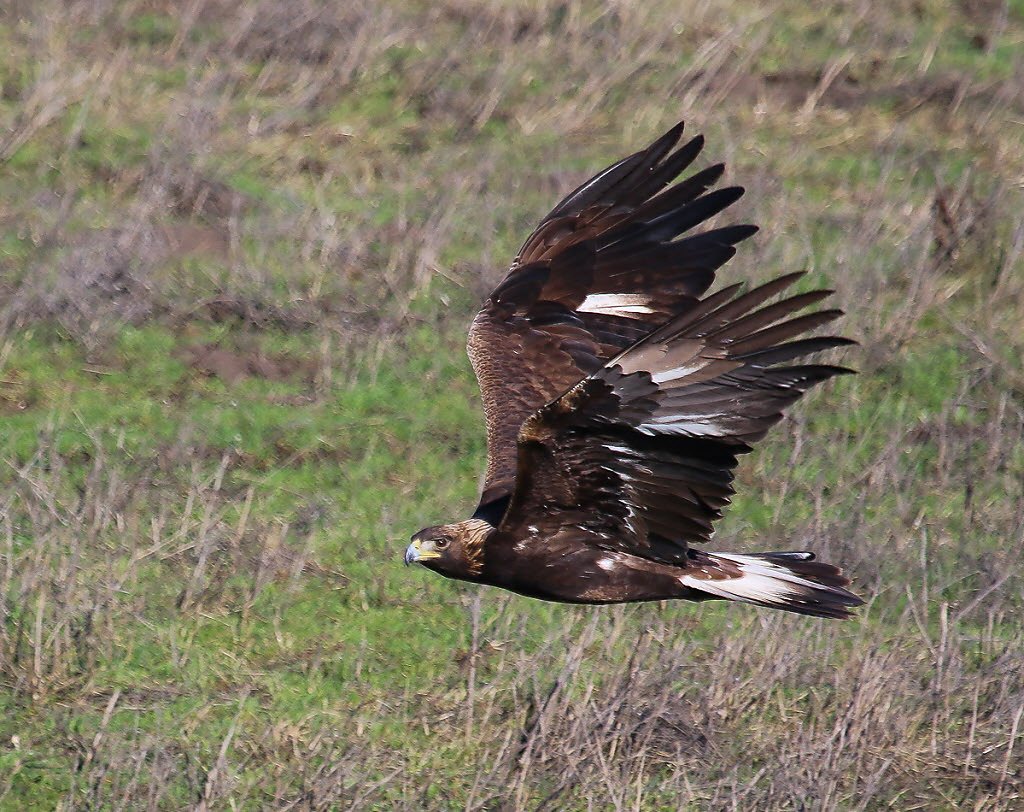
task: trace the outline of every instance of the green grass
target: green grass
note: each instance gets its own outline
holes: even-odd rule
[[[0,170],[0,809],[184,808],[207,798],[211,808],[661,809],[1016,808],[1024,788],[1019,766],[1020,576],[1021,364],[1018,182],[1024,166],[1014,98],[1024,11],[1013,2],[1001,28],[964,5],[898,3],[866,15],[851,6],[653,3],[614,13],[599,4],[385,4],[376,15],[304,2],[298,11],[201,3],[189,31],[164,3],[61,4],[0,14],[0,151],[11,133],[21,139]],[[583,608],[552,605],[440,579],[400,563],[410,533],[472,512],[486,453],[477,387],[464,352],[466,324],[534,224],[570,188],[682,117],[708,136],[707,163],[728,158],[728,181],[749,188],[733,218],[763,227],[721,274],[728,282],[809,268],[801,289],[834,285],[846,332],[862,342],[840,360],[860,370],[811,395],[738,469],[738,494],[715,539],[715,549],[764,550],[808,546],[847,568],[870,603],[855,621],[835,625],[719,604]],[[961,233],[950,259],[939,261],[937,199],[944,198]],[[811,110],[805,103],[829,65],[847,53],[851,61]],[[226,352],[238,375],[195,360],[211,347]],[[953,81],[968,90],[957,106],[939,92]]]

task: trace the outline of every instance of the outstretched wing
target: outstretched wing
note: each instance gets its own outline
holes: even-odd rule
[[[724,172],[719,163],[665,189],[695,159],[704,145],[700,136],[677,148],[684,125],[677,125],[648,148],[617,162],[571,193],[543,219],[518,254],[508,274],[489,297],[471,326],[467,349],[481,388],[488,435],[488,465],[480,512],[489,504],[504,504],[513,487],[516,471],[516,438],[525,419],[659,325],[692,307],[713,281],[715,270],[735,253],[734,245],[757,230],[752,226],[731,226],[680,238],[685,233],[723,210],[743,194],[739,187],[705,193]]]
[[[517,484],[500,528],[520,544],[544,544],[544,538],[576,530],[587,543],[668,563],[685,562],[688,542],[706,541],[734,492],[731,484],[738,454],[746,452],[782,417],[783,410],[814,384],[849,370],[821,364],[791,364],[801,356],[854,342],[835,336],[792,339],[839,316],[839,310],[794,314],[828,295],[830,291],[803,293],[763,307],[764,302],[793,283],[801,274],[792,274],[738,296],[736,285],[717,292],[618,356],[527,420],[520,431]]]

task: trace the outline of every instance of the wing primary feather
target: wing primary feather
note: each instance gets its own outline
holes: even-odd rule
[[[831,309],[799,316],[777,325],[761,330],[735,342],[731,349],[738,355],[769,347],[781,341],[785,341],[790,338],[828,323],[843,315],[843,311],[838,309]]]
[[[667,165],[671,166],[676,153],[666,161],[661,163],[677,143],[683,132],[683,124],[679,123],[640,154],[644,157],[620,183],[630,189],[631,193],[624,196],[622,202],[626,204],[641,202],[659,190],[686,166],[682,165],[672,176],[662,180],[658,172]],[[688,158],[689,152],[686,147],[693,145],[692,141],[679,150]],[[704,142],[698,141],[698,154]],[[691,163],[696,154],[687,161]]]
[[[844,346],[852,346],[859,343],[849,338],[834,336],[823,336],[804,339],[742,354],[736,356],[738,360],[761,366],[767,366],[788,361],[801,356]]]
[[[563,215],[573,210],[581,210],[597,201],[616,187],[624,183],[635,173],[656,164],[678,141],[684,129],[684,123],[680,122],[644,150],[635,153],[613,164],[574,190],[554,209],[543,219],[546,221]]]
[[[724,164],[718,163],[708,167],[677,183],[649,200],[637,209],[635,220],[650,220],[672,210],[677,209],[697,199],[720,180],[725,171]]]
[[[489,299],[499,305],[504,305],[510,302],[534,301],[550,275],[549,263],[534,263],[516,268],[514,272],[509,274],[492,292]]]
[[[719,213],[741,197],[744,190],[740,187],[730,187],[710,192],[684,205],[665,212],[652,219],[641,222],[631,222],[620,231],[609,234],[605,248],[623,245],[632,240],[641,240],[649,243],[666,242]]]
[[[630,201],[637,204],[641,203],[660,191],[693,163],[703,149],[704,143],[704,135],[697,135],[669,156],[658,166],[652,169],[649,179],[642,184],[638,184],[635,194],[631,196]],[[687,179],[678,185],[680,186],[691,181]]]
[[[698,335],[706,335],[723,325],[751,310],[787,288],[803,276],[804,272],[797,272],[780,277],[733,298],[731,294],[737,287],[723,289],[720,293],[730,292],[730,296],[717,299],[713,296],[702,301],[700,307],[683,316],[677,328]],[[721,306],[718,305],[725,298],[732,299]]]
[[[642,161],[644,157],[643,152],[638,152],[624,158],[608,167],[575,189],[555,208],[541,221],[543,223],[565,215],[574,209],[579,210],[593,203],[632,172],[636,165]]]
[[[735,338],[753,334],[757,330],[772,324],[790,313],[796,312],[829,296],[833,292],[826,290],[817,290],[787,298],[748,314],[725,325],[716,330],[713,334],[717,342],[726,343],[730,342]]]

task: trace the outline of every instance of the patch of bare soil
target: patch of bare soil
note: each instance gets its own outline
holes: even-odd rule
[[[158,203],[163,211],[177,218],[194,219],[210,224],[223,224],[232,217],[237,217],[250,211],[255,207],[255,200],[184,160],[155,158],[144,167],[130,169],[120,175],[117,180],[128,191],[135,192],[144,199]]]
[[[171,258],[185,258],[197,256],[204,256],[227,260],[230,248],[230,236],[226,229],[189,222],[163,223],[158,229],[160,235],[163,239],[163,246]]]
[[[229,235],[223,227],[191,222],[151,223],[139,222],[130,226],[96,229],[78,236],[54,263],[54,267],[29,276],[10,297],[0,314],[5,322],[22,323],[39,319],[57,321],[72,334],[85,337],[119,323],[138,324],[167,312],[171,307],[152,279],[155,270],[167,261],[200,255],[226,259],[229,249]]]
[[[1009,13],[1008,4],[1003,0],[957,0],[956,6],[968,22],[979,26],[990,27],[999,24],[1000,20]]]
[[[306,360],[282,356],[272,356],[255,349],[237,350],[226,349],[215,344],[188,345],[182,351],[183,360],[194,370],[200,374],[218,378],[229,384],[235,384],[248,378],[256,378],[274,381],[283,381],[297,378],[311,381],[316,372],[315,365]]]
[[[1024,82],[999,81],[977,82],[972,77],[951,74],[919,77],[886,84],[872,78],[862,79],[856,74],[840,71],[833,77],[822,71],[782,71],[768,74],[738,74],[727,79],[728,88],[721,87],[722,81],[709,82],[708,92],[728,91],[729,97],[797,109],[809,104],[843,110],[856,110],[882,103],[894,104],[900,113],[904,114],[924,105],[933,105],[944,108],[956,107],[965,102],[972,102],[987,106],[998,106],[1024,112]]]

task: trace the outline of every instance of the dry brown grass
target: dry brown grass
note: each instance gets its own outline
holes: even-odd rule
[[[0,9],[0,457],[0,807],[74,809],[937,809],[1016,810],[1024,801],[1024,647],[1021,557],[1024,552],[1024,219],[1021,215],[1024,13],[1017,2],[775,4],[707,2],[593,3],[478,0],[376,4],[113,0],[14,1]],[[722,273],[730,281],[804,268],[836,288],[861,375],[804,403],[740,473],[741,495],[715,541],[723,549],[810,547],[851,571],[869,606],[842,625],[719,606],[555,607],[421,578],[394,566],[402,539],[425,522],[461,515],[472,497],[482,435],[461,346],[466,319],[539,215],[568,187],[681,117],[708,136],[708,154],[749,190],[737,216],[764,229]]]

